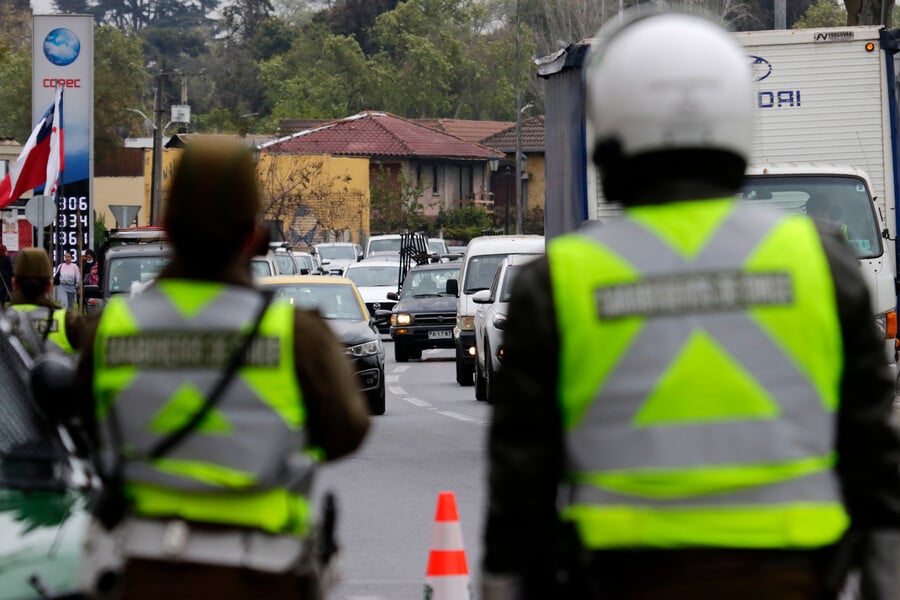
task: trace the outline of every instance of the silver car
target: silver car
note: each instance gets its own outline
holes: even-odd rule
[[[496,393],[496,375],[502,364],[504,350],[503,345],[503,335],[512,285],[518,270],[525,264],[541,255],[527,254],[513,254],[503,259],[495,275],[490,289],[478,291],[473,295],[472,300],[477,306],[474,317],[474,325],[476,356],[475,365],[475,395],[477,400],[491,402]]]

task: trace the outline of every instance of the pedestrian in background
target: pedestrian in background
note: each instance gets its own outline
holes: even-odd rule
[[[77,265],[72,262],[73,257],[71,252],[67,251],[64,254],[64,262],[57,266],[54,276],[54,282],[58,279],[58,286],[65,299],[63,306],[66,309],[76,309],[77,288],[80,280],[80,271]]]
[[[251,151],[242,145],[200,142],[188,145],[176,167],[162,222],[172,247],[172,260],[150,287],[134,297],[114,296],[101,312],[86,316],[86,348],[78,369],[78,399],[87,420],[96,424],[90,434],[100,446],[100,467],[108,494],[94,505],[95,519],[84,555],[84,578],[91,591],[123,598],[318,598],[312,561],[319,547],[312,536],[315,526],[311,496],[316,457],[331,461],[355,451],[369,428],[368,410],[342,346],[318,313],[298,309],[253,288],[249,261],[267,242],[267,229],[258,222],[260,203]],[[106,586],[106,572],[119,574],[115,586]],[[243,359],[237,352],[241,340],[250,345]],[[209,248],[216,248],[217,261],[209,262]]]
[[[83,310],[88,311],[88,307],[95,308],[98,300],[97,298],[89,298],[85,301],[82,297],[83,291],[83,286],[95,286],[99,285],[99,265],[95,257],[93,250],[87,248],[82,255],[83,280],[82,285],[78,289],[79,298],[80,298]]]
[[[71,354],[76,353],[80,347],[80,332],[81,322],[80,315],[75,311],[63,309],[52,299],[52,265],[49,257],[43,248],[24,248],[17,253],[13,274],[12,289],[13,289],[10,306],[15,310],[28,314],[34,326],[40,334],[45,335],[50,345]]]
[[[599,31],[586,76],[586,104],[605,197],[624,206],[623,218],[556,238],[548,243],[547,256],[522,267],[514,284],[504,335],[504,362],[489,435],[489,500],[485,536],[483,596],[486,600],[543,598],[792,599],[834,598],[853,557],[863,564],[863,598],[900,598],[897,538],[900,515],[900,444],[892,418],[893,384],[857,260],[838,234],[816,230],[813,220],[736,201],[752,142],[752,82],[746,54],[724,29],[698,16],[645,11]],[[662,52],[659,40],[673,41]]]
[[[12,281],[13,267],[12,260],[8,254],[6,245],[0,244],[0,306],[6,305],[10,300],[12,289]]]

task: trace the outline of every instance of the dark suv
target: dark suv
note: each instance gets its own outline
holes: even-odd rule
[[[395,361],[400,362],[421,358],[422,350],[426,348],[454,348],[453,329],[456,322],[456,295],[447,291],[447,281],[458,278],[459,266],[451,263],[433,263],[413,266],[408,272],[399,293],[393,292],[388,293],[387,298],[398,301],[391,310],[390,335],[394,343]]]

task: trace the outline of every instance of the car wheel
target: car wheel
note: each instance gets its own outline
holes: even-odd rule
[[[485,392],[486,400],[490,405],[495,401],[497,392],[496,373],[493,368],[490,349],[486,347],[485,350]]]
[[[422,355],[422,348],[415,346],[413,346],[408,349],[410,359],[421,359]]]
[[[487,400],[486,393],[486,384],[484,376],[477,360],[476,359],[475,371],[474,375],[475,379],[475,399],[482,402]]]
[[[473,385],[473,368],[465,363],[465,358],[459,348],[457,346],[456,355],[456,380],[459,385],[464,386],[468,386]]]
[[[370,392],[369,393],[368,401],[370,414],[375,415],[383,415],[386,410],[386,396],[384,379],[382,375],[381,383],[377,389]]]
[[[394,351],[395,361],[399,363],[408,362],[410,357],[408,348],[407,343],[400,340],[396,340],[394,344]]]

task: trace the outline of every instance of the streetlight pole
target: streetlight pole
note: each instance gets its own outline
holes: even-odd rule
[[[516,118],[515,141],[515,178],[516,222],[516,234],[522,234],[522,189],[521,185],[522,169],[521,142],[521,124],[522,119],[521,115],[520,52],[520,31],[519,8],[519,0],[516,0],[515,9],[515,72],[514,70],[515,84]]]
[[[160,72],[157,77],[157,83],[154,95],[154,132],[152,156],[151,185],[150,214],[150,225],[160,225],[161,201],[162,173],[162,159],[163,121],[162,98],[163,93],[162,86],[164,73]]]

